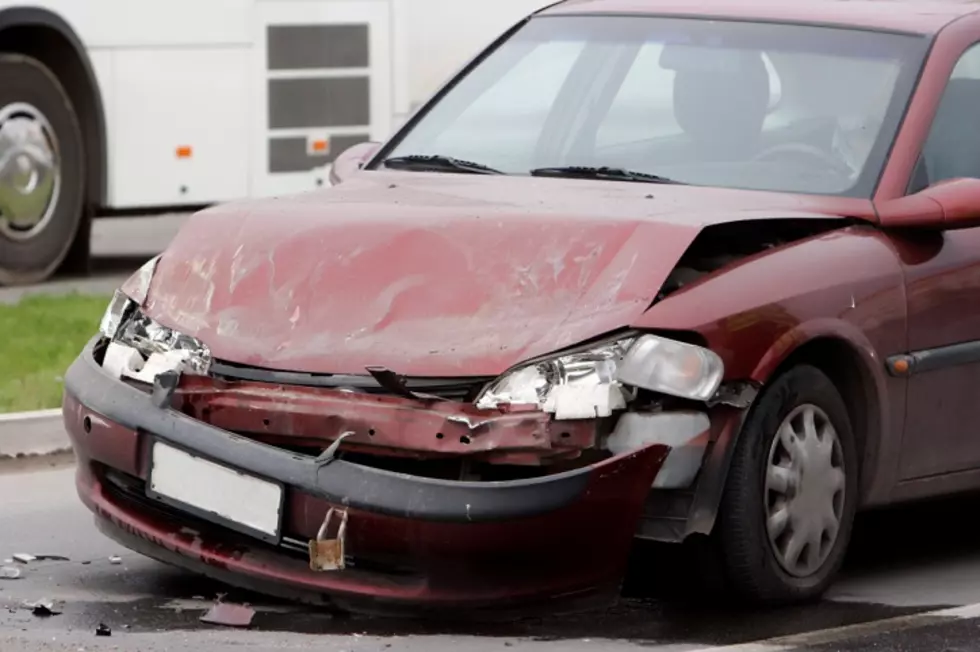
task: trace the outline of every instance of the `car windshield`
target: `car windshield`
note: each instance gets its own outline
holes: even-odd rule
[[[449,172],[472,171],[478,166],[511,175],[588,176],[598,170],[613,171],[593,178],[680,183],[737,188],[868,197],[873,192],[929,43],[921,36],[808,25],[630,16],[539,16],[520,28],[433,102],[398,135],[384,157],[430,157],[425,165]],[[411,169],[402,158],[400,169]]]

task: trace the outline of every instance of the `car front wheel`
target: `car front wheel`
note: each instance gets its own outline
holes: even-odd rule
[[[762,393],[748,418],[736,446],[718,519],[718,536],[729,586],[742,597],[758,602],[795,602],[818,597],[827,589],[840,568],[849,541],[857,497],[857,466],[853,432],[843,399],[831,380],[817,368],[799,365],[780,376]]]

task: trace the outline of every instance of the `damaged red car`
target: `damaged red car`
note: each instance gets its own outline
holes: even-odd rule
[[[141,269],[116,292],[96,335],[67,373],[63,413],[78,456],[77,489],[106,535],[143,554],[241,586],[355,609],[468,607],[616,595],[635,539],[680,543],[697,536],[717,555],[729,586],[746,599],[783,602],[819,597],[839,570],[856,510],[980,487],[979,403],[972,390],[980,372],[980,14],[968,3],[784,2],[567,0],[528,17],[475,58],[386,142],[357,144],[334,161],[331,187],[312,193],[216,206],[193,216],[166,251]]]

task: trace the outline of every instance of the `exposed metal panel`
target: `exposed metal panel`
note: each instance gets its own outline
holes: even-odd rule
[[[352,77],[293,79],[273,79],[268,81],[269,129],[314,128],[371,125],[369,77]]]
[[[328,69],[333,68],[365,68],[370,66],[368,24],[333,25],[276,25],[267,27],[267,64],[269,70]]]
[[[269,139],[269,159],[268,164],[270,173],[283,173],[308,171],[332,162],[345,150],[354,145],[370,140],[370,136],[366,133],[361,135],[352,135],[334,136],[329,139],[329,150],[325,152],[309,152],[307,137],[277,137]]]

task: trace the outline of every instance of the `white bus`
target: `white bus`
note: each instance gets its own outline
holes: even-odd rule
[[[362,140],[384,140],[420,101],[506,27],[549,2],[545,0],[109,0],[0,0],[0,286],[42,281],[59,269],[78,273],[87,269],[91,218],[96,215],[146,214],[189,209],[224,201],[315,189],[326,182],[327,166],[340,151]]]

